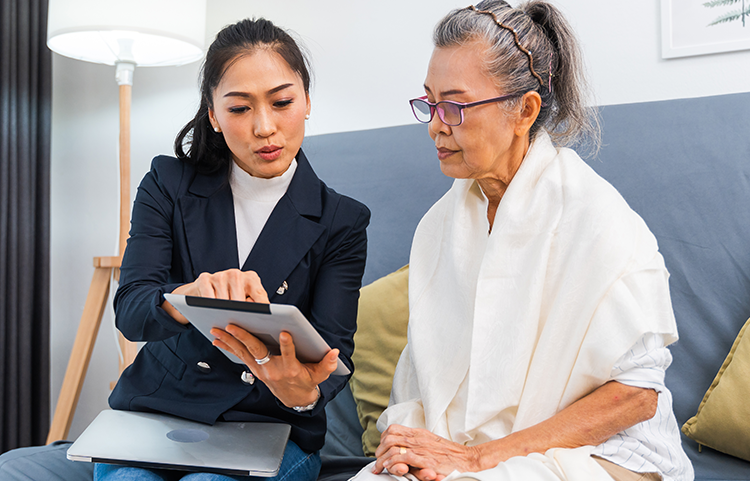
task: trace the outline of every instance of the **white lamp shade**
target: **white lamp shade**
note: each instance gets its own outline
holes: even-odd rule
[[[134,63],[139,66],[153,66],[182,65],[202,58],[205,41],[206,0],[49,0],[47,44],[50,49],[59,54],[84,61],[113,65],[118,62]]]

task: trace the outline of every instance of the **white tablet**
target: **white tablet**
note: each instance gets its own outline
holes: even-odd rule
[[[215,337],[209,333],[213,327],[223,329],[231,323],[243,328],[261,340],[267,347],[272,355],[280,355],[279,336],[282,331],[290,333],[294,341],[297,358],[304,363],[319,362],[331,349],[296,306],[281,304],[267,304],[189,296],[174,294],[164,294],[164,298],[184,316],[210,341]],[[338,365],[333,375],[348,375],[350,371],[339,358]],[[219,349],[233,362],[244,364],[235,354]]]

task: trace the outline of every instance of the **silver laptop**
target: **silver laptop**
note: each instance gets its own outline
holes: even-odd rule
[[[68,450],[67,456],[69,460],[145,467],[149,468],[209,472],[228,475],[271,477],[278,473],[291,428],[288,424],[240,422],[218,422],[212,426],[166,415],[113,410],[105,410],[100,413]]]

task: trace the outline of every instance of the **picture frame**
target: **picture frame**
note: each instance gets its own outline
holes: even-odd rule
[[[667,59],[750,49],[750,0],[661,0],[662,50],[662,58]]]

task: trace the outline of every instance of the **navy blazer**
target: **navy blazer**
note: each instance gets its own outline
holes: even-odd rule
[[[117,327],[130,341],[148,341],[132,364],[123,373],[108,401],[113,409],[162,412],[210,424],[218,420],[235,421],[285,422],[292,426],[291,439],[308,453],[322,448],[326,427],[324,406],[345,386],[348,376],[332,376],[320,385],[321,397],[315,409],[301,414],[283,405],[260,380],[248,385],[240,377],[247,367],[232,362],[194,327],[178,323],[161,308],[163,296],[182,284],[194,281],[201,273],[239,268],[233,200],[226,168],[211,175],[198,174],[192,166],[173,157],[159,156],[153,160],[151,169],[140,184],[134,205],[130,234],[121,269],[120,285],[114,299]],[[343,362],[353,371],[351,359],[359,293],[366,257],[366,230],[371,213],[362,203],[336,193],[319,180],[301,150],[297,156],[298,165],[287,192],[275,207],[241,270],[256,271],[272,303],[295,304],[331,347],[340,349]],[[286,282],[287,290],[278,290]]]

